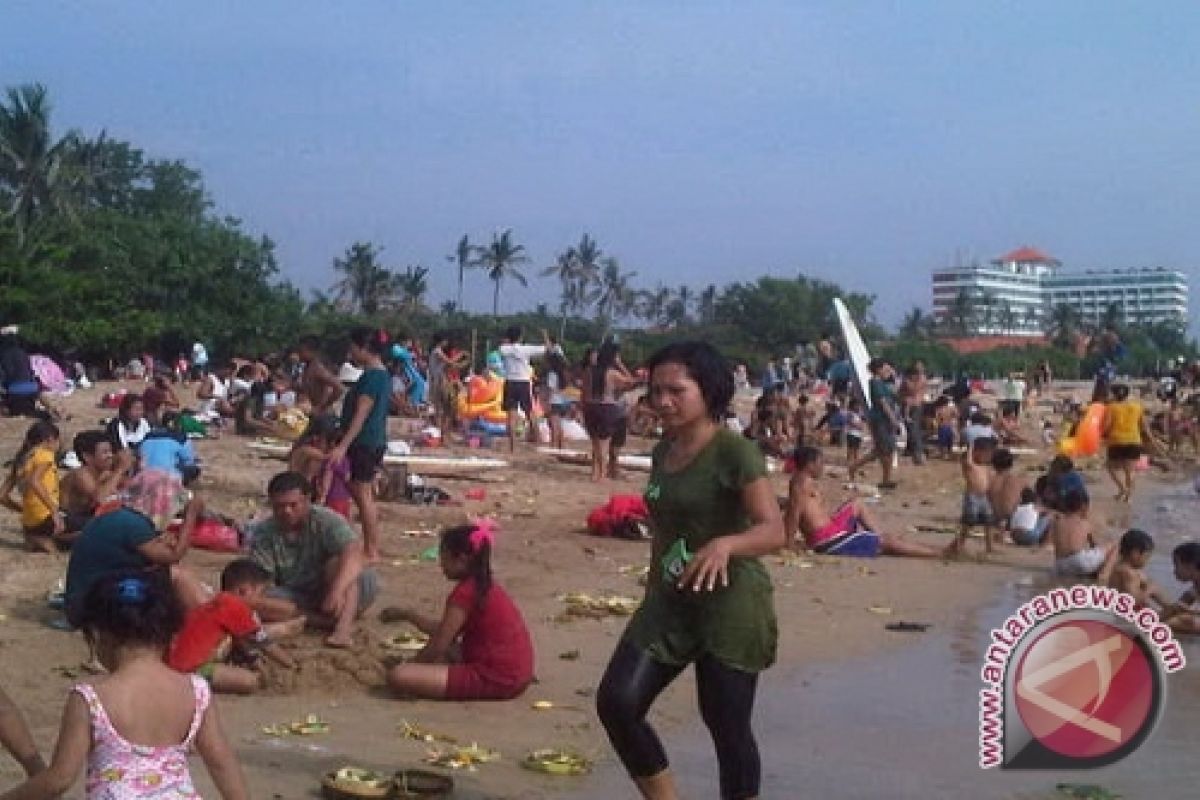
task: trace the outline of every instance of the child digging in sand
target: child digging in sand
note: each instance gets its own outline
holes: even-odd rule
[[[989,554],[993,552],[994,544],[991,529],[994,523],[994,516],[988,493],[992,480],[991,465],[997,442],[993,437],[980,437],[970,441],[961,461],[964,489],[959,533],[954,543],[948,550],[948,554],[961,553],[968,535],[974,527],[984,526],[985,551]]]
[[[1063,496],[1060,511],[1051,524],[1048,535],[1054,550],[1054,571],[1058,576],[1091,578],[1097,576],[1113,548],[1111,544],[1106,547],[1100,547],[1096,545],[1091,522],[1088,518],[1089,502],[1085,493],[1078,489],[1071,489]]]
[[[249,604],[261,599],[271,583],[271,574],[250,559],[237,559],[226,566],[221,575],[221,591],[209,601],[187,613],[182,628],[173,641],[167,660],[171,667],[183,673],[194,673],[204,678],[215,692],[249,694],[261,687],[261,676],[256,670],[228,662],[236,660],[253,666],[261,654],[288,668],[296,668],[295,659],[272,640],[299,634],[304,628],[305,618],[301,617],[265,627]]]
[[[1116,589],[1133,597],[1139,609],[1147,606],[1151,600],[1163,608],[1168,607],[1170,603],[1149,580],[1143,571],[1149,561],[1154,549],[1153,539],[1144,531],[1137,529],[1130,529],[1121,538],[1118,545],[1116,559],[1110,557],[1100,573],[1099,580],[1109,587]]]
[[[388,621],[407,621],[430,637],[424,649],[409,663],[398,665],[389,672],[388,683],[401,696],[454,700],[509,700],[522,694],[533,678],[534,655],[530,635],[518,608],[508,594],[493,582],[490,559],[495,537],[494,523],[484,519],[474,524],[449,528],[441,534],[439,557],[444,575],[458,584],[448,597],[441,619],[425,616],[411,609],[390,609],[380,616]],[[461,660],[452,659],[452,646],[461,639]]]
[[[21,514],[21,524],[27,547],[33,551],[56,553],[60,547],[69,547],[70,539],[66,538],[64,522],[59,513],[60,489],[57,460],[60,437],[59,428],[47,421],[38,421],[29,428],[22,444],[14,457],[11,471],[0,488],[0,503]],[[14,489],[20,489],[21,503],[14,502],[11,496]]]
[[[1163,620],[1175,633],[1200,634],[1200,609],[1196,608],[1197,599],[1200,595],[1200,542],[1187,542],[1176,547],[1173,552],[1174,575],[1178,581],[1192,583],[1191,588],[1184,592],[1176,603],[1168,605],[1161,615]]]
[[[178,674],[163,662],[163,653],[181,623],[182,613],[165,573],[129,572],[107,575],[94,583],[88,593],[78,622],[109,674],[94,682],[77,684],[69,695],[51,766],[4,795],[3,800],[30,800],[60,796],[70,790],[86,764],[86,797],[90,800],[131,797],[198,798],[186,757],[193,746],[200,754],[223,800],[245,800],[248,796],[240,768],[222,730],[217,708],[202,677]]]

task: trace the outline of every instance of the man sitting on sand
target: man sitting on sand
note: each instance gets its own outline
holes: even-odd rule
[[[75,435],[73,442],[73,449],[82,464],[64,478],[62,486],[62,505],[65,512],[65,525],[68,532],[80,532],[94,516],[98,506],[117,492],[125,478],[125,472],[116,465],[111,440],[103,430],[86,430]]]
[[[1026,486],[1023,476],[1013,471],[1015,460],[1011,451],[1003,447],[999,447],[992,453],[992,467],[994,471],[987,489],[987,497],[993,513],[997,542],[1002,541],[1002,529],[1007,527],[1012,516],[1021,503],[1022,493]]]
[[[943,554],[936,548],[906,540],[901,536],[882,532],[877,520],[856,500],[847,501],[831,515],[826,509],[819,487],[819,481],[823,471],[823,456],[820,449],[812,446],[797,447],[794,457],[795,468],[790,483],[785,525],[790,546],[810,549],[817,554],[868,557],[883,555],[936,558]],[[796,533],[804,534],[802,543],[797,541]]]
[[[377,576],[365,566],[362,542],[342,516],[331,509],[312,505],[310,498],[311,486],[305,476],[295,472],[284,472],[273,477],[267,488],[273,516],[255,526],[252,533],[251,558],[270,573],[274,586],[250,604],[265,623],[283,622],[307,613],[310,623],[333,629],[325,643],[332,647],[351,647],[356,619],[372,604],[378,592]]]

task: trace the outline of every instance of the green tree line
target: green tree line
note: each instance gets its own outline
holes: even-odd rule
[[[1023,368],[1032,360],[1050,359],[1061,374],[1079,373],[1088,366],[1070,351],[1087,325],[1055,310],[1054,347],[959,357],[934,338],[965,320],[935,323],[918,309],[908,316],[893,339],[874,322],[872,295],[850,292],[797,271],[794,277],[762,277],[721,286],[637,285],[637,275],[587,233],[539,266],[510,228],[479,240],[463,234],[444,259],[457,287],[456,298],[432,307],[429,295],[430,268],[421,264],[389,265],[383,248],[371,242],[355,241],[331,262],[329,288],[305,295],[283,278],[272,240],[246,233],[238,220],[218,213],[199,173],[181,161],[152,158],[130,143],[72,130],[55,137],[48,92],[40,84],[9,88],[0,103],[0,307],[0,321],[21,323],[25,337],[48,351],[94,361],[124,358],[145,351],[170,357],[200,338],[220,357],[263,354],[285,348],[303,333],[317,333],[337,349],[349,327],[366,322],[423,340],[437,330],[455,331],[463,344],[476,342],[479,358],[509,324],[554,332],[572,354],[616,331],[634,362],[667,340],[693,335],[711,341],[755,370],[770,356],[790,354],[797,344],[837,334],[831,299],[839,296],[847,303],[871,347],[903,362],[920,356],[938,373],[965,370],[993,374]],[[1113,320],[1129,344],[1131,362],[1145,370],[1168,354],[1195,353],[1180,325],[1125,325]],[[506,291],[539,278],[558,282],[558,303],[502,316]],[[474,279],[491,283],[491,313],[469,312],[463,305],[463,286]]]

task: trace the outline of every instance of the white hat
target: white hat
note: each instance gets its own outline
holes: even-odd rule
[[[338,380],[343,383],[356,383],[363,373],[363,370],[359,369],[349,362],[344,362],[341,366],[338,375]]]

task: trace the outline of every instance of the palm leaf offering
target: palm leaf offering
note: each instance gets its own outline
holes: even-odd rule
[[[592,763],[586,758],[569,750],[551,749],[542,749],[531,752],[520,762],[522,767],[534,771],[552,775],[575,776],[589,774],[592,769]]]

